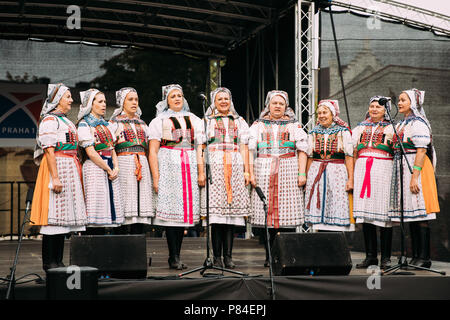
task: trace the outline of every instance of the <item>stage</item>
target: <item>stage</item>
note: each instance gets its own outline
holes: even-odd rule
[[[168,269],[167,244],[164,238],[147,238],[147,258],[151,260],[146,279],[98,279],[98,300],[269,300],[268,289],[270,285],[269,270],[263,266],[265,257],[264,248],[256,239],[235,239],[233,251],[233,260],[237,266],[236,270],[248,275],[242,276],[216,270],[207,270],[203,277],[199,271],[178,278],[179,273],[191,270],[202,265],[206,257],[205,238],[185,238],[182,246],[181,258],[189,267],[182,271]],[[337,276],[274,276],[276,300],[370,300],[374,299],[389,300],[450,300],[450,263],[433,261],[432,269],[446,272],[446,276],[424,271],[413,270],[414,275],[384,275],[378,278],[365,270],[356,269],[353,267],[364,258],[364,254],[360,252],[351,252],[353,268],[349,275]],[[16,300],[46,300],[45,274],[41,266],[41,240],[24,240],[21,247],[16,274],[17,279],[25,275],[32,274],[20,280],[16,286],[15,295]],[[6,278],[10,272],[17,246],[17,241],[0,240],[0,278]],[[66,240],[65,246],[64,263],[68,266],[70,262],[70,240]],[[7,284],[3,280],[0,284],[0,299],[5,299]],[[395,264],[398,260],[394,255],[392,260]],[[45,280],[40,281],[38,276]]]

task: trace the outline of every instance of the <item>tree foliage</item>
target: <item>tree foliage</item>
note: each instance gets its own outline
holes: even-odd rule
[[[176,83],[181,85],[192,112],[200,116],[202,115],[202,108],[201,103],[197,98],[199,92],[204,92],[206,87],[208,68],[208,59],[196,59],[179,54],[168,53],[155,50],[147,50],[127,49],[122,53],[104,62],[101,66],[105,70],[105,74],[92,80],[92,85],[103,91],[115,91],[123,87],[132,87],[137,90],[139,97],[139,103],[143,113],[142,118],[147,122],[154,118],[155,114],[155,106],[160,101],[162,96],[161,87],[168,84]]]

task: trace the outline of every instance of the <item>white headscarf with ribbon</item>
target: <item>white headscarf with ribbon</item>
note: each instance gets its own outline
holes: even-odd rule
[[[289,100],[287,92],[279,90],[272,90],[267,93],[265,103],[265,107],[263,111],[262,111],[260,115],[260,119],[262,119],[266,116],[270,114],[270,110],[269,108],[271,100],[276,96],[280,96],[285,100],[286,104],[285,115],[289,117],[290,120],[296,120],[295,114],[293,110],[289,107]]]
[[[218,93],[223,92],[227,93],[229,97],[230,101],[230,106],[229,113],[231,113],[234,118],[238,118],[239,116],[234,107],[234,103],[233,103],[231,91],[227,88],[223,87],[219,87],[210,93],[211,101],[210,105],[207,110],[205,116],[210,118],[215,116],[219,113],[215,105],[215,99]]]
[[[100,91],[96,89],[88,89],[90,90],[80,92],[81,103],[80,106],[80,110],[78,114],[78,120],[80,120],[85,116],[91,113],[93,101],[95,97]]]
[[[338,100],[320,100],[317,107],[324,106],[328,107],[331,112],[333,116],[333,121],[337,124],[344,127],[348,128],[351,133],[351,130],[348,124],[343,120],[339,117],[340,113],[339,103]]]
[[[68,87],[61,83],[56,84],[49,84],[47,91],[47,97],[43,105],[40,115],[40,121],[49,113],[55,109],[56,109],[60,101],[63,96],[69,89]],[[39,130],[37,130],[36,137],[36,144],[33,157],[36,164],[39,165],[40,161],[40,157],[42,156],[44,152],[42,148],[41,144],[39,140]]]
[[[190,112],[189,106],[187,101],[184,97],[183,90],[181,86],[177,84],[168,84],[170,85],[163,86],[162,89],[162,100],[157,103],[156,107],[157,111],[156,116],[157,116],[169,110],[169,107],[167,99],[171,91],[175,90],[175,89],[180,91],[183,95],[183,106],[181,111],[188,112]]]
[[[403,91],[403,92],[407,94],[411,102],[410,107],[412,111],[415,116],[421,118],[426,124],[430,132],[430,138],[432,135],[432,131],[431,126],[427,118],[423,107],[425,91],[421,91],[415,88]],[[436,168],[437,159],[435,149],[433,145],[431,139],[431,145],[432,163],[434,168]]]
[[[377,95],[372,97],[371,97],[369,101],[369,105],[373,103],[372,102],[376,101],[377,103],[380,99],[384,98],[388,100],[387,101],[386,105],[382,106],[386,109],[384,110],[388,109],[389,113],[391,111],[391,107],[390,103],[391,99],[390,97],[380,96],[381,95]],[[384,116],[385,120],[389,120],[389,114],[387,111]],[[370,118],[370,115],[368,111],[365,118],[367,119]]]
[[[429,122],[426,116],[423,106],[425,91],[420,91],[417,89],[413,88],[413,89],[402,91],[407,94],[411,102],[411,103],[410,107],[413,112],[414,115],[423,119],[429,128],[431,134],[431,127]]]
[[[49,84],[48,87],[47,93],[47,97],[43,105],[40,115],[41,119],[47,114],[53,110],[58,106],[59,102],[63,96],[69,89],[68,87],[61,83],[57,84]]]
[[[113,119],[119,115],[123,113],[123,107],[126,96],[131,92],[135,92],[137,95],[137,91],[134,88],[130,87],[124,87],[117,91],[116,92],[116,103],[118,108],[114,110],[113,114],[110,119]],[[138,107],[136,113],[136,114],[139,118],[142,114],[142,112],[139,106]]]

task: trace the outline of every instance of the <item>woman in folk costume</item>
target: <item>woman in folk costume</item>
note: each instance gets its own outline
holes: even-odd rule
[[[302,188],[306,182],[307,136],[296,119],[293,111],[290,107],[287,92],[275,90],[268,92],[265,103],[265,107],[260,116],[250,128],[249,148],[250,166],[250,179],[253,187],[259,186],[267,198],[268,206],[267,224],[269,229],[270,242],[273,242],[275,234],[281,229],[286,232],[295,230],[295,228],[303,223],[304,213],[304,198]],[[251,200],[253,212],[250,219],[253,226],[261,228],[265,227],[265,213],[263,203],[258,196],[256,190],[252,190]],[[266,251],[265,266],[268,266],[268,252],[265,240],[264,242]]]
[[[249,192],[246,187],[250,181],[248,158],[248,141],[249,127],[243,118],[239,116],[235,110],[231,93],[227,88],[220,87],[211,92],[211,104],[206,113],[208,131],[206,136],[208,140],[208,150],[212,182],[209,186],[209,216],[211,227],[212,243],[215,266],[233,269],[235,265],[232,259],[232,252],[234,233],[234,226],[245,226],[245,217],[249,217],[250,209],[250,201]],[[206,189],[201,187],[201,214],[206,217]]]
[[[124,221],[121,190],[118,177],[119,169],[118,161],[116,153],[114,149],[114,137],[109,129],[110,125],[104,118],[106,110],[106,102],[105,95],[97,89],[91,89],[86,91],[80,92],[81,101],[80,110],[78,116],[78,129],[79,145],[83,148],[88,158],[83,165],[83,174],[86,208],[88,223],[88,233],[97,233],[89,227],[96,228],[95,230],[105,231],[102,227],[115,227],[121,225]]]
[[[386,120],[388,116],[385,109],[391,106],[382,106],[378,102],[382,96],[375,96],[370,99],[366,120],[358,124],[352,133],[355,165],[354,177],[353,214],[357,224],[362,222],[366,254],[365,260],[361,263],[356,265],[356,268],[366,268],[372,265],[378,265],[377,252],[377,225],[380,229],[381,261],[380,266],[382,270],[389,267],[390,263],[392,236],[392,223],[389,217],[390,184],[392,173],[393,147],[392,141],[394,132],[392,125]]]
[[[405,118],[397,124],[396,129],[400,138],[400,142],[394,136],[394,147],[396,152],[394,159],[394,166],[391,189],[391,207],[390,218],[394,221],[400,221],[401,214],[400,201],[400,165],[402,165],[403,177],[403,208],[404,222],[409,222],[411,235],[413,259],[408,263],[418,266],[427,268],[431,267],[430,252],[430,228],[427,221],[436,219],[436,214],[440,211],[434,170],[436,162],[435,152],[432,143],[432,133],[430,124],[425,114],[423,107],[424,96],[425,92],[414,89],[401,92],[398,103],[399,111]],[[411,175],[407,164],[399,152],[401,142],[404,147],[407,159],[413,170]]]
[[[162,100],[156,106],[157,111],[156,118],[149,123],[150,135],[150,162],[157,202],[154,224],[166,227],[166,235],[169,252],[168,264],[170,268],[181,270],[188,267],[180,259],[180,254],[185,228],[192,227],[200,221],[200,207],[199,186],[205,186],[205,177],[201,154],[204,138],[203,121],[189,111],[189,105],[184,97],[182,87],[176,84],[162,86]]]
[[[138,234],[144,232],[143,227],[146,224],[151,224],[151,220],[154,215],[152,192],[152,182],[147,155],[148,149],[148,127],[144,121],[140,119],[142,113],[139,107],[139,100],[138,95],[135,89],[129,87],[125,87],[116,92],[116,102],[118,107],[114,112],[110,120],[110,129],[114,136],[116,142],[115,146],[115,150],[117,154],[119,167],[119,179],[122,195],[124,212],[125,218],[124,225],[131,225],[130,230],[130,234]],[[120,227],[122,232],[125,227]]]
[[[64,266],[63,261],[64,243],[65,235],[71,232],[84,231],[87,222],[83,192],[81,166],[77,155],[78,140],[76,126],[65,116],[71,109],[72,98],[69,88],[61,84],[49,84],[47,98],[43,106],[38,127],[37,142],[34,155],[35,163],[40,165],[33,198],[30,221],[32,225],[41,226],[40,231],[43,235],[42,246],[43,270]]]
[[[350,127],[339,117],[339,108],[337,100],[321,100],[318,105],[317,111],[318,117],[318,125],[309,132],[307,178],[305,197],[305,222],[312,225],[313,230],[338,231],[354,231],[355,227],[353,218],[351,216],[350,208],[349,193],[353,188],[353,150]]]

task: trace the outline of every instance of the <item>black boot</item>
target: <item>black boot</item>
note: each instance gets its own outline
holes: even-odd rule
[[[410,224],[409,222],[411,241],[412,258],[409,262],[409,264],[414,265],[416,265],[419,258],[420,237],[419,223],[415,222],[411,222]]]
[[[184,269],[188,268],[187,267],[187,265],[182,262],[180,258],[182,244],[184,236],[184,227],[176,227],[177,231],[177,258],[179,262],[179,268]]]
[[[269,241],[271,250],[272,250],[275,238],[278,231],[278,229],[272,228],[270,229],[268,229],[269,237]],[[265,267],[269,267],[269,252],[266,239],[266,234],[265,230],[263,231],[264,237],[264,243],[266,255],[266,259],[264,265]],[[286,229],[285,231],[291,231],[287,229]]]
[[[419,254],[419,259],[417,260],[415,265],[421,267],[426,268],[430,268],[432,263],[431,264],[430,255],[430,228],[427,226],[419,226],[420,241]]]
[[[266,242],[267,237],[266,234],[265,229],[261,229],[260,236],[260,244],[261,242],[264,246],[265,252],[265,258],[264,267],[269,267],[269,254],[267,244],[267,240]]]
[[[361,263],[356,265],[357,269],[367,268],[371,265],[378,265],[377,252],[377,239],[376,226],[368,223],[363,223],[363,230],[365,246],[366,253],[366,257]]]
[[[52,235],[43,235],[42,242],[42,255],[43,269],[45,272],[49,269],[58,267],[55,256],[55,245],[54,236]]]
[[[64,263],[63,262],[64,253],[65,237],[67,235],[63,234],[59,234],[61,235],[55,235],[55,243],[54,247],[55,253],[55,261],[57,265],[57,267],[65,267]]]
[[[168,262],[169,264],[169,268],[181,270],[180,264],[177,247],[177,232],[176,228],[170,227],[166,227],[166,238],[168,246],[169,256]]]
[[[223,268],[222,258],[222,254],[223,232],[223,225],[217,224],[212,224],[211,227],[211,235],[213,251],[213,266]]]
[[[392,239],[392,228],[385,228],[381,227],[380,230],[380,239],[381,253],[381,257],[380,268],[383,270],[387,269],[391,266],[391,262],[390,257],[391,257]]]
[[[130,225],[130,234],[133,235],[144,234],[144,224],[139,223],[135,223]]]
[[[225,267],[226,268],[230,269],[234,269],[236,266],[232,260],[232,252],[234,237],[234,226],[232,225],[226,225],[225,228],[225,234],[223,244],[223,260]]]

